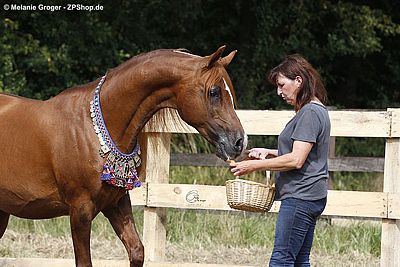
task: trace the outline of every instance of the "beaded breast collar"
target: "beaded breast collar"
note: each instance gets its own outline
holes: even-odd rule
[[[101,146],[99,150],[100,155],[106,159],[100,179],[111,185],[119,187],[123,187],[127,190],[142,186],[141,185],[136,168],[141,165],[140,154],[140,147],[138,143],[130,154],[123,153],[117,148],[110,135],[105,124],[101,109],[100,100],[100,93],[101,87],[106,78],[105,74],[101,79],[96,88],[94,94],[93,99],[90,103],[90,115],[92,119],[94,130],[98,137]]]

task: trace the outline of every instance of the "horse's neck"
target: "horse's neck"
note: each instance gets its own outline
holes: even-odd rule
[[[174,97],[173,90],[178,85],[181,75],[181,71],[171,66],[168,62],[164,64],[157,64],[154,62],[147,68],[137,66],[112,72],[104,84],[101,95],[101,99],[104,119],[113,140],[122,151],[129,152],[137,141],[137,137],[141,130],[154,113],[163,108],[170,107],[175,108],[173,98]]]

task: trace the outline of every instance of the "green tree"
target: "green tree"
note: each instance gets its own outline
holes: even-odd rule
[[[209,54],[222,44],[228,44],[227,50],[239,49],[238,54],[229,69],[239,100],[239,108],[261,109],[288,108],[277,96],[273,87],[266,82],[266,72],[278,63],[285,54],[301,53],[320,71],[327,85],[331,105],[347,108],[382,108],[399,106],[399,86],[400,78],[399,26],[400,8],[396,1],[383,0],[372,3],[364,1],[330,1],[326,0],[304,1],[252,0],[248,1],[202,0],[185,1],[179,0],[162,1],[158,0],[116,0],[112,2],[89,1],[85,4],[103,5],[105,10],[96,12],[72,11],[47,12],[43,11],[16,12],[0,10],[0,90],[34,98],[46,99],[68,87],[90,81],[104,74],[106,70],[139,53],[159,48],[186,48],[199,55]],[[33,0],[31,4],[41,4],[40,0]]]
[[[263,73],[279,62],[284,55],[292,53],[301,53],[320,71],[326,82],[330,100],[330,104],[350,108],[364,108],[385,107],[377,103],[372,106],[370,100],[375,99],[377,92],[382,92],[382,85],[377,85],[380,81],[377,75],[386,75],[379,69],[383,64],[375,65],[384,59],[375,56],[391,58],[396,52],[387,50],[385,46],[387,40],[399,40],[400,26],[392,21],[391,17],[378,9],[373,9],[365,5],[359,5],[349,2],[320,0],[322,1],[293,1],[286,3],[279,1],[264,1],[257,11],[258,21],[257,43],[253,59],[255,73]],[[254,103],[260,108],[279,107],[277,98],[271,96],[271,87],[265,84],[262,79],[256,78],[257,83],[253,84],[252,95],[247,95],[249,104]],[[385,104],[390,105],[398,105],[398,99],[387,97]],[[395,68],[398,69],[399,64],[395,63]]]

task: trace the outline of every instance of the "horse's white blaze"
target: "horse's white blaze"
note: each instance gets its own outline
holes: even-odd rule
[[[234,103],[233,96],[229,87],[226,82],[224,78],[223,79],[225,86],[225,90],[229,93],[233,107],[234,109]]]
[[[223,79],[225,86],[225,90],[229,93],[231,100],[235,113],[236,113],[236,111],[234,107],[234,101],[233,96],[231,92],[230,88],[227,84],[224,78]],[[243,147],[241,152],[243,153],[246,148],[248,144],[248,137],[246,133],[244,134]],[[229,156],[228,159],[229,161]]]

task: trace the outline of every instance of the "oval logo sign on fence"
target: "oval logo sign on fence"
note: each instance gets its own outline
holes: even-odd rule
[[[204,202],[207,200],[200,199],[200,196],[198,190],[192,190],[190,191],[186,194],[186,198],[185,198],[188,203]]]

